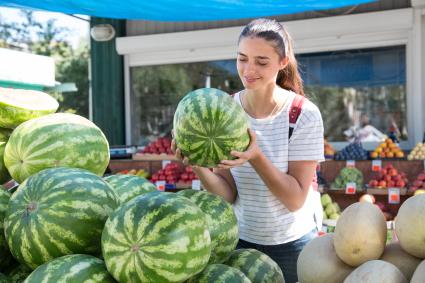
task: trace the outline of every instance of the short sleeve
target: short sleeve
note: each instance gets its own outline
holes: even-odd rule
[[[288,158],[289,161],[302,161],[315,160],[319,162],[324,161],[324,132],[323,121],[319,110],[316,105],[308,101],[304,105],[295,127],[292,135],[289,141]]]

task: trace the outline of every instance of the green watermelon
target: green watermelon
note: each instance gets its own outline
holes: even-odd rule
[[[10,193],[8,193],[1,185],[0,188],[0,271],[4,271],[11,266],[14,262],[14,260],[9,250],[9,248],[5,239],[3,225],[4,218],[8,207],[8,203],[10,198]]]
[[[111,175],[103,179],[108,182],[114,189],[119,198],[121,203],[124,203],[130,200],[139,195],[155,191],[157,191],[156,186],[144,178],[132,175],[116,174],[118,175]]]
[[[104,262],[98,258],[89,255],[81,254],[74,254],[60,257],[53,260],[40,266],[31,273],[24,282],[25,283],[71,283],[111,283],[116,282],[107,271]]]
[[[112,188],[101,178],[86,170],[62,167],[64,168],[52,168],[41,171],[33,175],[21,184],[18,189],[11,197],[4,224],[6,239],[13,255],[19,262],[33,268],[57,257],[69,254],[82,253],[101,255],[101,234],[105,223],[109,215],[118,207],[119,201]]]
[[[0,127],[7,128],[15,128],[20,124],[28,120],[48,114],[56,112],[60,104],[52,97],[46,93],[33,90],[29,90],[5,88],[0,88]]]
[[[174,136],[177,146],[188,159],[191,164],[206,167],[215,167],[219,164],[221,160],[230,160],[235,158],[230,154],[231,150],[241,151],[245,151],[249,144],[250,140],[248,132],[248,125],[246,115],[240,105],[234,101],[230,95],[218,89],[204,88],[190,92],[179,102],[174,117]]]
[[[209,263],[220,263],[224,262],[235,248],[239,239],[239,233],[237,219],[232,207],[232,206],[221,197],[208,192],[191,190],[190,188],[186,190],[183,190],[177,193],[188,198],[196,204],[206,215],[207,223],[211,238],[212,249],[211,256]]]
[[[30,274],[32,271],[33,270],[26,266],[21,264],[22,265],[19,265],[8,273],[9,278],[10,278],[13,283],[20,283],[24,281]]]
[[[12,283],[10,279],[10,278],[5,275],[1,273],[0,274],[0,283]]]
[[[269,257],[265,254],[257,250],[253,249],[239,249],[232,252],[229,259],[224,263],[242,271],[252,282],[265,283],[280,283],[285,282],[282,271],[276,262]]]
[[[186,198],[175,194],[157,191],[141,195],[120,206],[109,218],[102,234],[102,246],[103,256],[108,270],[117,281],[137,283],[142,282],[182,282],[199,272],[207,265],[211,251],[211,241],[204,213],[192,202]]]
[[[109,163],[109,147],[107,139],[98,127],[84,117],[68,113],[57,113],[30,120],[20,125],[14,130],[7,143],[4,158],[4,162],[14,180],[21,183],[29,176],[43,169],[55,167],[70,167],[86,169],[98,175],[103,175]]]
[[[4,158],[3,160],[5,148],[6,147],[6,143],[0,141],[0,184],[3,184],[11,179],[11,178],[6,167],[4,163]]]
[[[191,278],[187,283],[251,283],[251,280],[243,273],[239,270],[235,268],[222,264],[210,264],[199,274]],[[257,283],[254,280],[253,283]]]
[[[0,126],[0,142],[7,142],[12,132],[12,130],[11,129],[1,128]]]

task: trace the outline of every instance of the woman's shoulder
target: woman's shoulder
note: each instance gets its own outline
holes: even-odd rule
[[[307,116],[314,119],[322,119],[320,110],[317,105],[308,98],[308,96],[305,96],[306,99],[304,101],[303,106],[302,104],[301,116]]]

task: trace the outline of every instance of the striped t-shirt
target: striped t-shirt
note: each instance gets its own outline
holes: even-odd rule
[[[238,219],[240,238],[249,242],[266,245],[275,245],[289,242],[300,238],[314,228],[315,224],[313,216],[314,208],[310,194],[302,208],[295,212],[291,212],[271,193],[257,173],[247,161],[243,165],[230,169],[236,184],[238,195],[233,206]],[[315,160],[324,161],[323,123],[319,109],[309,100],[305,101],[291,137],[288,144],[289,120],[289,109],[295,96],[293,92],[286,91],[287,99],[279,113],[271,117],[263,119],[255,119],[247,115],[251,129],[256,133],[258,145],[266,157],[282,172],[288,172],[288,161]],[[240,104],[240,94],[234,94],[234,99]]]

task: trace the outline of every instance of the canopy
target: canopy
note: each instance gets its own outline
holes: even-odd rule
[[[99,17],[122,19],[131,19],[163,21],[200,21],[251,18],[296,13],[308,11],[330,9],[376,1],[377,0],[265,0],[156,0],[0,0],[0,6],[10,7],[24,9],[41,10],[71,14],[80,14]]]

